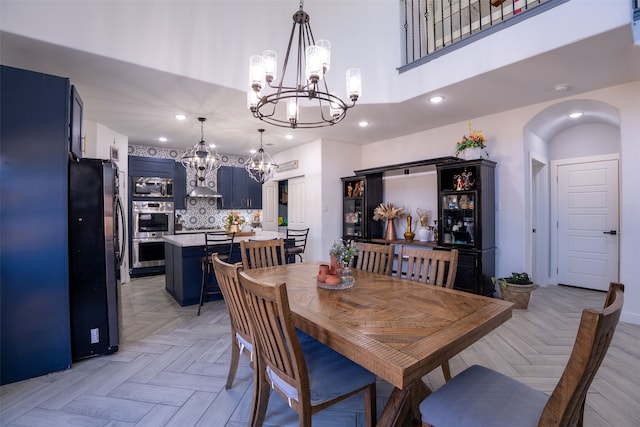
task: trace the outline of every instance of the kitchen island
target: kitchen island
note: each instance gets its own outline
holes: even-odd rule
[[[201,258],[204,254],[205,246],[205,233],[188,233],[164,236],[165,246],[165,277],[166,289],[182,307],[199,303],[202,279]],[[234,242],[231,263],[241,262],[241,258],[239,246],[239,241],[256,240],[269,240],[277,238],[286,238],[286,233],[263,231],[254,235],[235,237]],[[208,275],[209,284],[217,287],[216,275],[212,273]],[[217,295],[209,296],[208,300],[222,299],[222,293]]]

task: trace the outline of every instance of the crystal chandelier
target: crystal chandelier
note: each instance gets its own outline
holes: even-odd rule
[[[263,146],[262,136],[265,129],[257,129],[260,134],[260,149],[248,159],[245,168],[253,179],[261,184],[263,184],[272,178],[277,170],[277,166],[273,160],[270,154],[264,151]]]
[[[221,157],[216,153],[212,154],[204,140],[203,129],[203,125],[206,120],[203,116],[198,118],[201,124],[201,140],[191,149],[186,150],[180,160],[181,164],[189,171],[195,174],[196,182],[195,188],[189,193],[188,197],[222,197],[219,193],[206,186],[206,179],[207,173],[219,169],[221,162]]]
[[[346,75],[347,95],[351,101],[350,105],[328,89],[327,82],[323,78],[330,68],[330,42],[326,40],[315,41],[309,23],[309,15],[303,11],[303,0],[301,0],[299,10],[292,16],[294,21],[281,73],[280,79],[276,84],[272,84],[276,78],[277,56],[275,51],[267,50],[261,55],[250,56],[250,79],[247,97],[247,105],[254,117],[276,126],[296,128],[314,128],[334,125],[345,118],[347,109],[352,108],[361,94],[361,76],[359,68],[347,69]],[[294,36],[298,42],[295,86],[285,86],[284,81]],[[305,107],[317,106],[319,111],[307,112],[302,117],[300,106]],[[265,82],[274,92],[270,94],[262,94],[261,90],[265,87]]]

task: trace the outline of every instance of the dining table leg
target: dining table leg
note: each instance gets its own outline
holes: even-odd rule
[[[410,422],[406,425],[415,425],[419,426],[421,419],[419,409],[419,405],[422,400],[432,392],[421,379],[412,383],[404,389],[394,388],[380,417],[377,423],[377,427],[400,427],[404,426],[406,421]]]

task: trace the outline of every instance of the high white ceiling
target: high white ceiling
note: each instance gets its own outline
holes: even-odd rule
[[[530,58],[438,89],[446,100],[436,107],[426,102],[426,93],[416,93],[415,97],[396,103],[361,103],[347,113],[347,118],[340,124],[327,128],[293,131],[266,125],[253,118],[246,108],[246,93],[240,90],[52,44],[8,32],[0,32],[0,57],[2,64],[69,77],[78,88],[84,103],[84,118],[104,125],[128,137],[131,144],[179,148],[193,146],[200,138],[200,126],[196,118],[202,116],[209,118],[205,125],[205,141],[216,143],[220,153],[247,156],[249,148],[256,148],[259,143],[258,127],[266,127],[264,142],[273,153],[319,138],[324,138],[356,144],[365,144],[410,134],[486,115],[633,81],[640,80],[640,47],[634,46],[629,26],[624,26]],[[183,112],[190,118],[183,123],[167,119],[177,112]],[[568,83],[569,91],[555,92],[552,87],[560,83]],[[372,124],[364,130],[356,125],[363,118]],[[169,143],[162,143],[156,139],[160,136],[168,137]],[[294,137],[290,142],[283,137],[292,132]],[[363,92],[368,91],[365,78]]]

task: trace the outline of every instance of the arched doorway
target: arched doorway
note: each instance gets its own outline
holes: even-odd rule
[[[591,100],[572,100],[559,103],[544,109],[529,121],[524,129],[525,185],[525,269],[530,271],[535,282],[544,285],[558,283],[558,261],[561,255],[558,250],[559,245],[557,231],[558,220],[557,216],[558,198],[556,183],[558,165],[605,158],[619,158],[620,146],[619,126],[620,120],[618,110],[603,102]],[[582,116],[576,119],[570,118],[570,113],[581,112]]]

